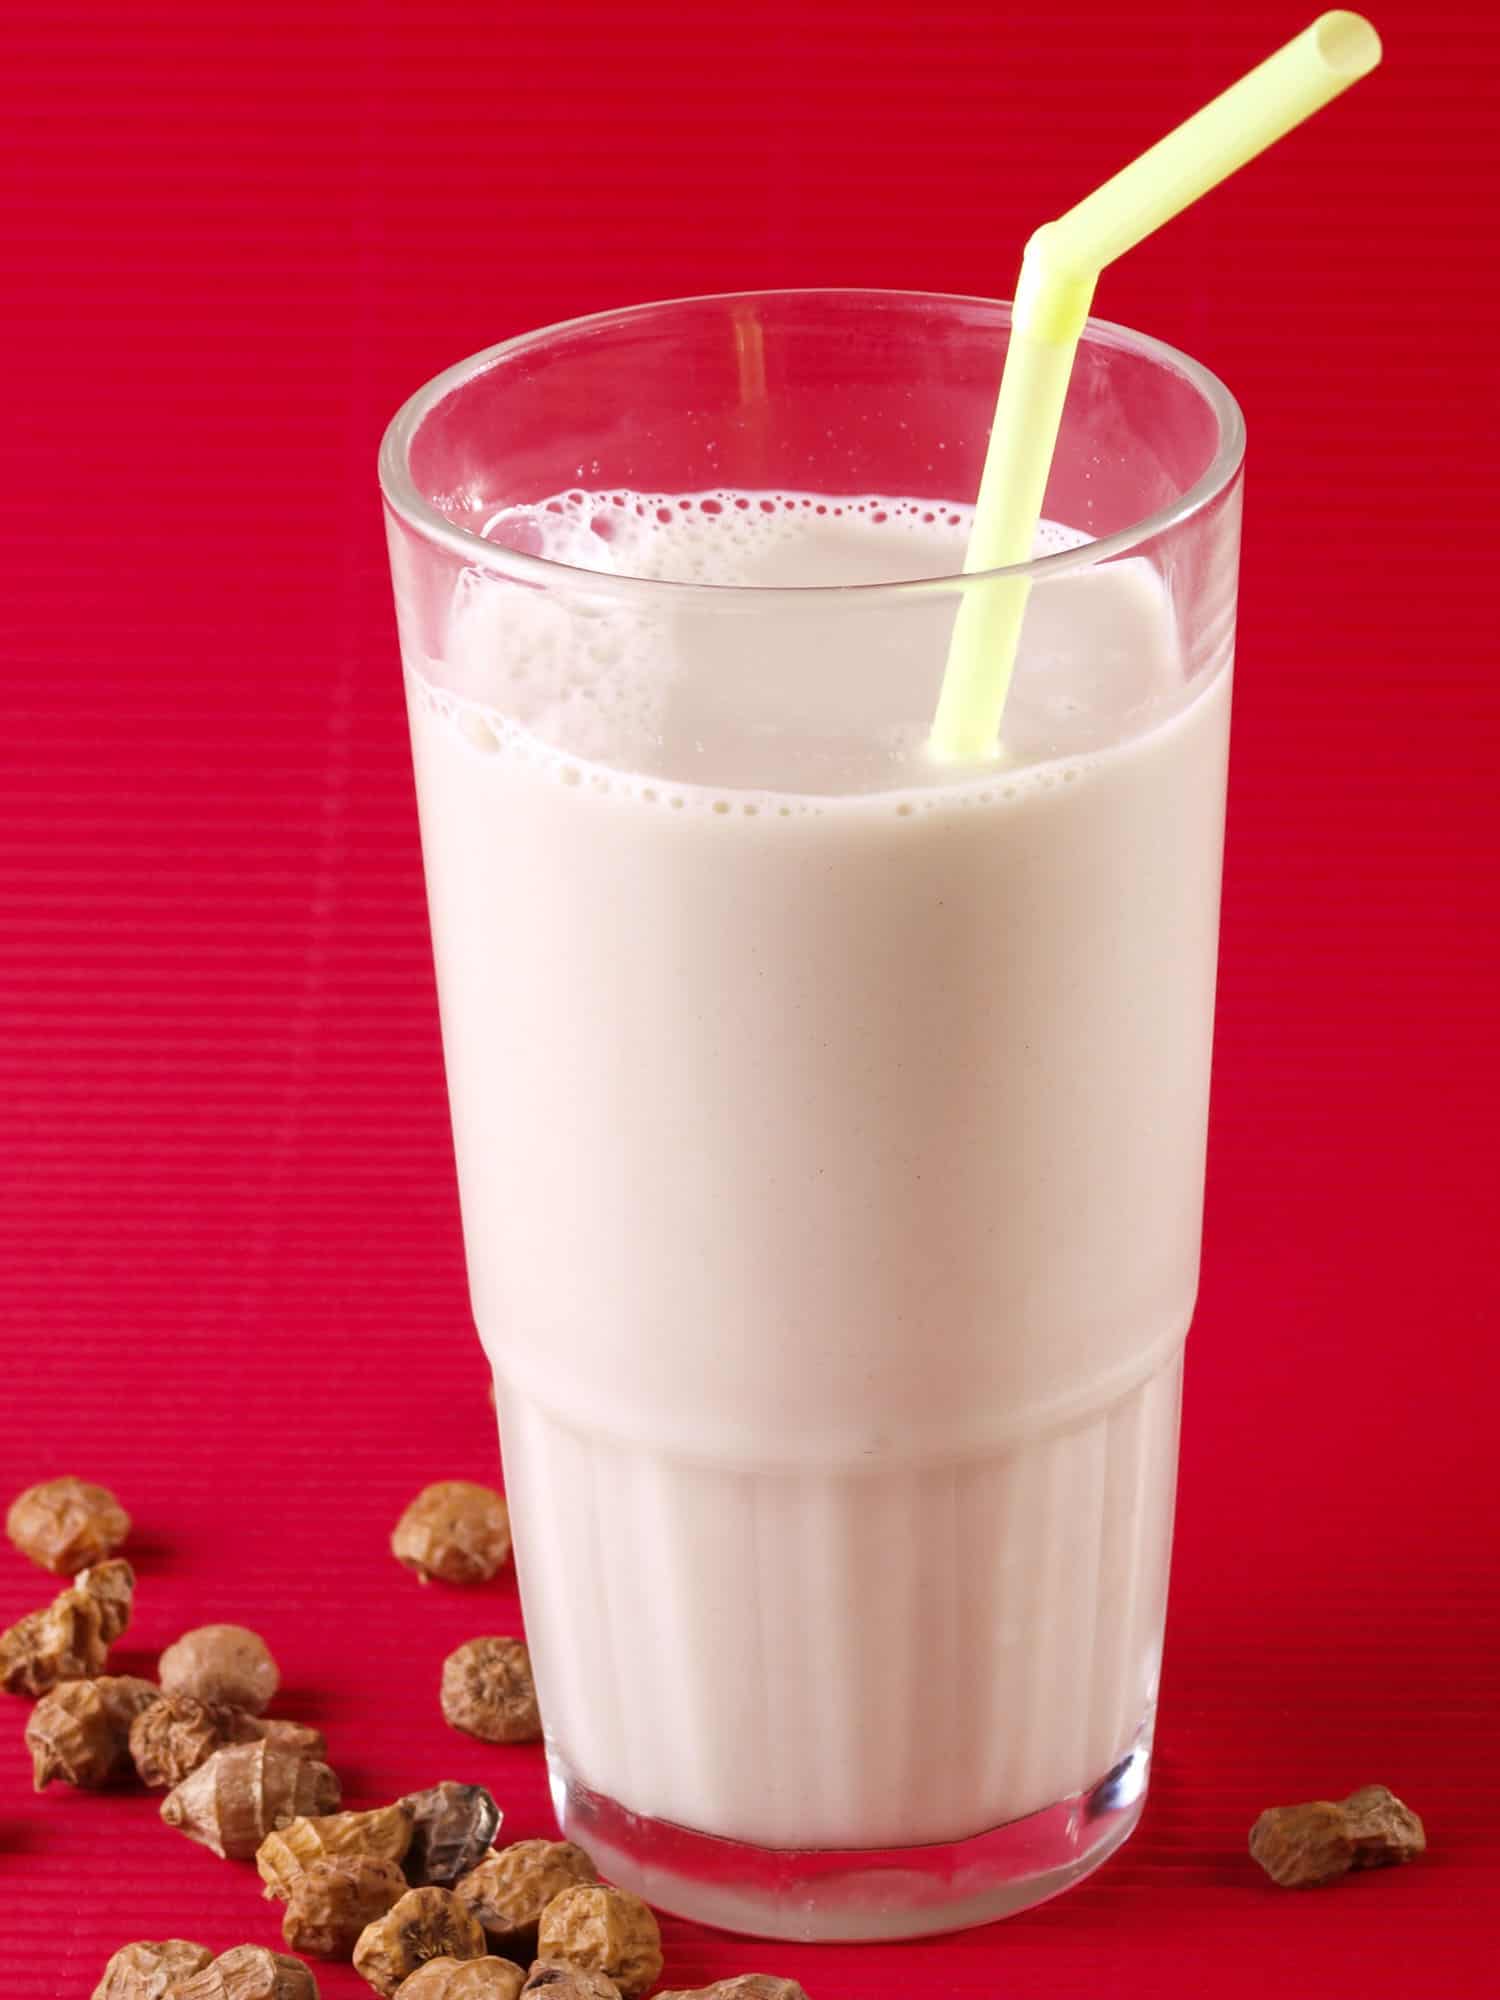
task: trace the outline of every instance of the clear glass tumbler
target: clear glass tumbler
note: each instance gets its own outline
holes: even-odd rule
[[[507,341],[429,383],[394,418],[381,453],[473,1308],[494,1371],[520,1578],[558,1820],[612,1878],[671,1911],[765,1936],[874,1939],[947,1929],[1024,1908],[1088,1873],[1128,1835],[1144,1803],[1167,1592],[1182,1357],[1198,1276],[1237,565],[1242,426],[1232,398],[1202,367],[1151,339],[1093,321],[1080,345],[999,753],[981,766],[941,766],[924,747],[958,599],[995,581],[958,572],[1009,332],[1006,305],[957,297],[811,290],[693,300],[608,313]]]

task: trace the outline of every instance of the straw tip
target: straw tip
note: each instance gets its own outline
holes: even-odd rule
[[[1382,45],[1377,31],[1368,19],[1352,11],[1336,10],[1323,14],[1312,26],[1319,55],[1329,70],[1351,81],[1370,73],[1382,59]]]

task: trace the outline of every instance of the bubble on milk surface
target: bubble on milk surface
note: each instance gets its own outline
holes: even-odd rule
[[[605,575],[692,584],[757,586],[781,581],[758,574],[766,558],[805,544],[808,522],[820,516],[887,531],[869,544],[869,558],[880,574],[845,577],[829,567],[827,547],[818,550],[819,571],[789,587],[857,581],[893,582],[954,573],[960,569],[973,508],[955,503],[874,495],[831,496],[775,490],[755,494],[722,488],[675,496],[619,490],[588,493],[577,489],[541,501],[498,509],[483,524],[484,538],[527,555]],[[1041,556],[1080,546],[1088,537],[1054,522],[1042,521],[1034,540],[1034,555]],[[903,541],[925,556],[931,553],[934,527],[943,535],[944,561],[920,560],[910,569],[892,565],[892,555]]]
[[[845,708],[828,743],[862,744],[868,760],[859,772],[835,770],[838,749],[827,751],[827,774],[810,766],[784,776],[778,768],[772,790],[732,768],[710,766],[740,730],[733,702],[703,730],[710,752],[702,776],[691,753],[705,748],[684,723],[684,691],[699,693],[704,660],[741,648],[723,686],[756,692],[761,681],[786,683],[755,729],[801,728],[803,698],[814,707],[836,684],[815,670],[827,654],[805,640],[815,618],[834,621],[863,601],[866,618],[888,620],[897,599],[836,598],[829,587],[914,581],[954,576],[960,570],[973,510],[955,502],[719,488],[690,494],[570,490],[524,506],[498,508],[486,519],[484,534],[498,545],[572,573],[553,577],[524,560],[509,571],[472,564],[458,575],[449,605],[442,659],[412,673],[415,694],[450,718],[463,741],[492,763],[497,748],[562,781],[650,806],[695,810],[724,825],[726,784],[736,795],[732,820],[770,815],[783,821],[884,792],[892,815],[911,818],[911,801],[959,808],[980,800],[979,790],[934,771],[924,758],[926,722],[909,711],[872,727],[867,711],[851,729]],[[1072,684],[1040,690],[1034,704],[1040,726],[1057,732],[1059,749],[1084,759],[1051,781],[1073,783],[1094,744],[1065,739],[1074,722],[1090,720]],[[949,592],[906,594],[898,616],[928,619],[926,646],[934,674],[940,670],[953,601]],[[777,624],[762,614],[735,617],[735,590],[775,591],[796,627]],[[1033,551],[1039,556],[1078,548],[1090,537],[1052,521],[1039,523]],[[612,588],[609,579],[719,588],[637,592]],[[778,635],[794,628],[793,655],[778,659]],[[826,625],[830,648],[853,623]]]

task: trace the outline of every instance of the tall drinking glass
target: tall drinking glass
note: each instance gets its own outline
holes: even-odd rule
[[[693,300],[608,313],[507,341],[429,383],[395,417],[381,453],[472,1301],[495,1377],[519,1571],[558,1819],[614,1879],[669,1910],[762,1935],[877,1938],[940,1930],[1025,1908],[1096,1867],[1132,1830],[1145,1795],[1166,1600],[1182,1358],[1198,1277],[1238,545],[1242,424],[1232,398],[1203,368],[1154,340],[1092,321],[1078,350],[999,755],[979,766],[941,766],[925,748],[959,596],[994,584],[959,572],[1009,331],[1005,305],[955,297],[812,291]]]

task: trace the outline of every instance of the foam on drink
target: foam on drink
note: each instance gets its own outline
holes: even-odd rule
[[[608,770],[611,785],[657,775],[793,795],[797,812],[815,809],[809,801],[876,791],[942,793],[950,804],[976,803],[987,791],[970,772],[943,771],[926,756],[923,705],[937,684],[954,610],[947,594],[868,618],[858,702],[808,637],[818,614],[797,612],[798,644],[781,652],[746,624],[744,633],[692,591],[665,603],[601,598],[594,615],[540,592],[508,587],[476,568],[460,576],[433,686],[470,705],[464,726],[480,749],[501,740],[518,755],[562,751]],[[600,573],[681,584],[789,589],[951,577],[960,568],[973,510],[958,504],[886,497],[719,491],[679,496],[575,491],[492,515],[485,532],[511,548]],[[1016,782],[1029,762],[1085,755],[1155,722],[1186,692],[1153,573],[1133,559],[1036,594],[1001,765]],[[1083,547],[1088,537],[1047,520],[1034,537],[1038,556]],[[835,655],[851,620],[842,605],[824,610]],[[763,742],[775,732],[775,757],[746,757],[747,721]]]

